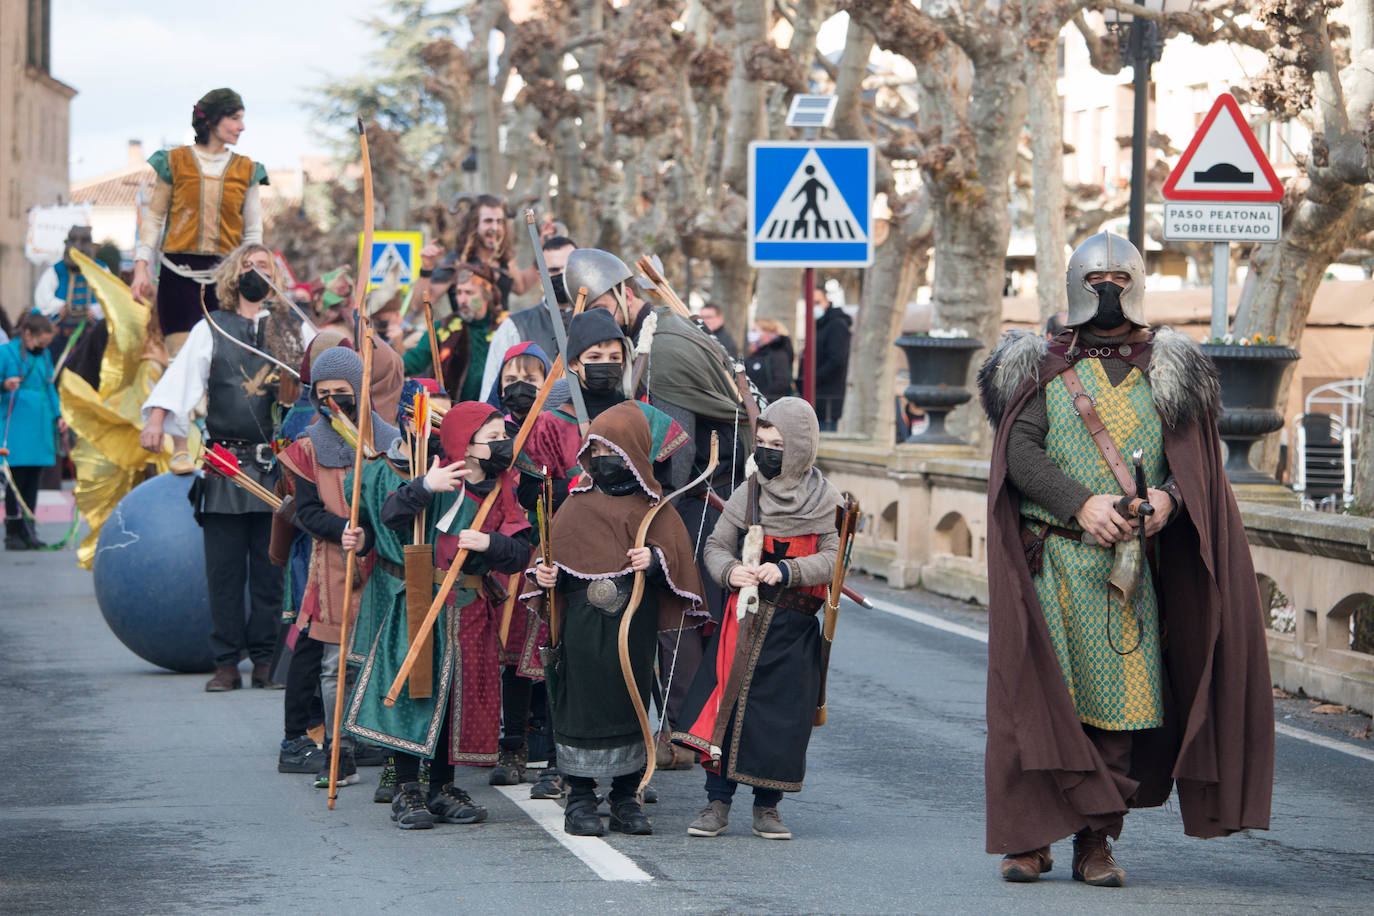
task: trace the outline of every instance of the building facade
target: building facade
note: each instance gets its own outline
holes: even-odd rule
[[[12,319],[32,308],[32,293],[41,268],[28,262],[24,255],[29,208],[68,202],[69,107],[77,91],[51,76],[51,0],[0,0],[0,305]]]

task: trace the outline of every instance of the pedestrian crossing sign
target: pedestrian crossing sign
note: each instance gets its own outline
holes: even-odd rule
[[[810,141],[754,141],[749,148],[748,193],[748,256],[751,267],[868,267],[873,261],[874,146],[870,143]]]
[[[420,250],[423,246],[423,234],[417,231],[376,231],[373,236],[372,247],[368,261],[370,265],[367,290],[372,291],[385,283],[390,272],[396,272],[402,290],[408,289],[418,275]],[[364,240],[360,232],[358,244],[360,257]]]

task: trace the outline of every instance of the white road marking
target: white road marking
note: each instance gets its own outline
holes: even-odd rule
[[[595,872],[602,880],[628,882],[650,882],[654,877],[644,871],[629,858],[615,849],[603,839],[595,837],[579,837],[566,834],[563,829],[563,808],[553,800],[533,800],[529,798],[529,787],[525,785],[495,787],[553,838]]]
[[[989,638],[985,631],[949,621],[928,613],[914,610],[879,599],[870,598],[876,610],[926,626],[986,644]],[[1350,755],[1374,763],[1374,750],[1297,728],[1277,721],[1274,728],[1277,734]]]
[[[988,643],[988,636],[986,632],[975,628],[952,622],[931,614],[906,608],[883,600],[869,597],[871,602],[877,610],[932,628],[984,643]]]
[[[1340,752],[1363,759],[1370,762],[1374,762],[1374,750],[1361,747],[1345,742],[1301,729],[1280,722],[1275,725],[1276,733],[1281,735],[1315,744],[1324,748]]]

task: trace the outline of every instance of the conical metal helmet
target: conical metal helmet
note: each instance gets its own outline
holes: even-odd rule
[[[566,287],[571,297],[576,297],[579,288],[586,287],[588,303],[632,277],[632,272],[622,260],[607,251],[591,248],[578,248],[571,253],[563,272]]]
[[[1068,319],[1065,326],[1076,327],[1089,321],[1098,310],[1098,295],[1086,281],[1087,274],[1097,272],[1124,272],[1130,276],[1130,281],[1121,294],[1122,311],[1128,321],[1141,327],[1148,327],[1144,312],[1145,267],[1142,255],[1127,238],[1105,231],[1089,238],[1075,249],[1068,262],[1066,281]]]

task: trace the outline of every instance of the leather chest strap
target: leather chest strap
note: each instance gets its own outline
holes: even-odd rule
[[[1073,405],[1083,420],[1092,439],[1100,451],[1125,494],[1135,493],[1134,476],[1115,444],[1096,410],[1092,398],[1086,391],[1075,370],[1070,366],[1060,374],[1066,389],[1070,394]]]

